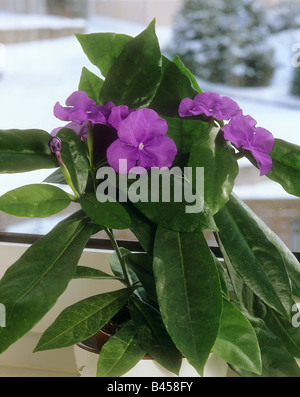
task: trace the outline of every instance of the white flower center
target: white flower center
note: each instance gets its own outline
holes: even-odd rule
[[[139,149],[142,150],[144,147],[143,143],[140,143],[139,145]]]

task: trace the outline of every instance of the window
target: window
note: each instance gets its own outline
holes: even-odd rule
[[[211,62],[210,69],[216,76],[199,75],[199,83],[204,91],[215,91],[235,99],[245,112],[253,116],[260,126],[268,129],[277,137],[299,145],[300,101],[296,88],[300,85],[296,72],[299,68],[297,53],[300,49],[297,45],[300,26],[299,16],[300,1],[279,1],[257,0],[253,2],[236,0],[240,5],[230,9],[229,2],[222,0],[209,1],[151,0],[14,0],[0,0],[0,128],[40,128],[49,131],[59,126],[60,122],[52,114],[53,105],[58,101],[62,103],[76,89],[83,65],[94,71],[94,69],[83,53],[73,33],[84,32],[113,31],[136,35],[156,16],[157,22],[157,32],[163,50],[168,55],[175,49],[186,63],[192,65],[189,59],[196,54],[196,59],[199,64],[205,59]],[[235,191],[286,243],[294,251],[300,251],[300,200],[287,194],[279,185],[260,175],[242,159]],[[0,232],[15,233],[45,234],[66,212],[49,220],[19,219],[0,213]],[[52,170],[43,170],[35,172],[17,175],[0,175],[0,194],[21,185],[42,181]],[[229,40],[223,32],[229,22],[240,29]],[[197,19],[206,18],[207,23],[201,26],[203,38],[197,38]],[[216,74],[222,63],[227,65],[227,76],[217,79]],[[120,231],[120,238],[133,239],[132,234]],[[231,47],[231,56],[225,54],[225,49]],[[254,8],[251,3],[263,9],[263,13]],[[176,33],[181,32],[181,42],[176,37]],[[259,65],[258,59],[264,59],[264,65]],[[239,40],[244,42],[242,51]]]

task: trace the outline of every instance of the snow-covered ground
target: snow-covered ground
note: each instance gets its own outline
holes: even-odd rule
[[[60,17],[52,15],[34,14],[27,14],[25,18],[23,14],[14,14],[6,12],[0,12],[0,30],[10,30],[46,28],[48,27],[53,29],[57,29],[71,27],[83,27],[84,29],[86,23],[84,19],[78,18],[72,18]]]
[[[0,77],[0,129],[21,128],[39,128],[50,131],[62,123],[53,116],[52,110],[54,105],[59,100],[62,104],[70,94],[77,89],[81,72],[83,65],[96,74],[100,73],[87,59],[75,37],[63,38],[33,42],[13,44],[5,46],[5,67],[3,73]],[[200,81],[201,88],[205,91],[215,91],[223,95],[227,95],[236,100],[243,109],[245,114],[249,114],[256,119],[259,125],[270,130],[274,136],[298,144],[300,143],[300,99],[292,97],[289,93],[292,70],[293,44],[299,41],[299,31],[290,31],[274,35],[270,40],[276,52],[277,69],[270,87],[254,88],[235,88],[226,86],[210,84],[206,82]],[[134,36],[141,32],[145,26],[108,18],[96,17],[87,22],[87,33],[108,31],[128,34]],[[259,183],[256,187],[244,185],[235,189],[240,198],[290,198],[277,183]],[[0,194],[18,186],[42,181],[51,171],[41,171],[19,175],[0,175]],[[169,27],[157,27],[157,33],[162,49],[171,40],[171,31]],[[37,23],[41,16],[31,17]],[[241,161],[241,166],[247,165],[246,161]]]

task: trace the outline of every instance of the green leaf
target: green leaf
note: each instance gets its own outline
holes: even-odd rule
[[[277,313],[270,308],[265,309],[262,317],[266,325],[273,333],[279,337],[287,350],[295,357],[300,358],[300,328],[298,323],[294,324],[293,322],[289,322]],[[293,316],[300,316],[299,311],[293,310]],[[293,308],[297,309],[296,304]]]
[[[239,303],[233,302],[247,318],[251,315],[255,320],[254,324],[257,324],[259,318],[264,321],[264,329],[270,334],[269,336],[272,341],[278,339],[275,351],[286,358],[283,359],[282,370],[284,367],[284,360],[289,359],[292,368],[295,364],[293,357],[299,357],[300,353],[300,329],[296,327],[275,311],[264,304],[262,302],[245,284],[241,278],[237,274],[228,261],[226,261],[234,291]],[[274,357],[268,357],[273,355],[272,349],[268,350],[263,357],[263,364],[274,360],[275,356],[275,352],[274,353]],[[291,356],[288,359],[287,349]],[[289,368],[289,363],[286,368]],[[265,347],[263,344],[262,349]],[[242,309],[243,306],[246,309]]]
[[[114,251],[111,256],[109,262],[111,269],[115,276],[121,279],[125,278],[124,277],[122,267],[119,260],[117,253]],[[138,281],[136,274],[132,270],[132,269],[127,267],[127,262],[125,262],[125,264],[127,271],[131,284],[132,284]],[[132,252],[120,246],[119,250],[122,256],[124,256]]]
[[[89,98],[93,100],[98,104],[99,104],[99,96],[103,81],[102,79],[93,73],[88,70],[87,68],[83,67],[82,71],[78,88],[78,90],[83,91],[85,91]]]
[[[83,50],[87,56],[91,63],[98,67],[104,77],[106,76],[109,70],[121,53],[128,42],[129,43],[132,39],[132,37],[127,35],[122,34],[110,33],[92,33],[90,34],[77,34],[75,35],[81,45]]]
[[[36,217],[38,218],[47,217],[60,212],[67,207],[72,201],[69,195],[61,189],[51,185],[35,184],[30,185],[26,185],[10,191],[0,197],[0,210],[11,215],[21,217]]]
[[[165,119],[167,121],[168,127],[167,136],[173,139],[176,145],[179,154],[190,153],[193,143],[197,140],[203,135],[207,135],[209,127],[208,123],[200,120],[196,120],[191,118],[171,117],[166,116]]]
[[[49,311],[66,288],[73,276],[78,262],[84,248],[92,232],[92,226],[87,219],[77,216],[68,218],[60,223],[49,233],[33,244],[6,272],[0,282],[0,301],[6,308],[7,323],[5,328],[0,328],[0,352],[4,351],[12,344],[25,334]]]
[[[217,337],[222,309],[222,293],[217,268],[206,241],[202,233],[177,233],[158,226],[155,242],[153,267],[156,283],[156,289],[160,310],[167,330],[177,347],[199,374],[203,376],[203,369]]]
[[[203,174],[198,172],[192,176],[188,175],[187,177],[181,174],[179,167],[171,169],[161,170],[153,168],[150,173],[139,175],[138,180],[133,182],[129,187],[128,192],[128,197],[138,210],[154,223],[176,231],[185,232],[192,232],[197,229],[206,230],[217,230],[213,217],[208,207],[204,201],[202,194]],[[196,188],[192,186],[193,179],[195,180]]]
[[[125,256],[126,262],[133,270],[142,284],[145,290],[151,298],[156,302],[157,300],[155,282],[153,271],[152,257],[145,253],[130,253]]]
[[[229,290],[228,289],[230,281],[227,273],[226,272],[222,262],[215,256],[213,252],[211,252],[217,268],[220,280],[221,288],[223,294],[223,298],[227,300],[230,300]]]
[[[131,298],[129,306],[130,311],[137,333],[139,341],[142,346],[152,358],[169,371],[178,375],[181,366],[182,356],[172,341],[162,321],[161,315],[158,311],[148,304],[139,300]]]
[[[126,229],[130,227],[130,218],[126,211],[118,201],[113,202],[107,201],[102,203],[98,201],[94,193],[89,193],[84,195],[80,199],[80,203],[82,208],[85,212],[95,223],[109,228],[116,229]]]
[[[202,91],[196,79],[190,71],[184,64],[180,58],[179,56],[175,56],[173,60],[173,62],[184,75],[188,77],[191,82],[194,89],[200,93],[202,92]]]
[[[162,68],[162,75],[161,82],[155,96],[152,101],[150,107],[155,110],[160,114],[168,116],[178,116],[178,110],[181,100],[185,98],[194,98],[199,92],[193,88],[190,78],[186,76],[186,71],[183,72],[181,67],[178,67],[176,64],[165,57],[163,57]]]
[[[284,261],[280,252],[270,237],[272,234],[266,225],[241,201],[236,196],[232,195],[229,202],[214,216],[219,229],[219,237],[225,260],[229,261],[231,265],[249,288],[256,295],[266,304],[288,319],[290,318],[292,302],[290,282],[287,273]]]
[[[296,196],[300,197],[300,146],[287,142],[281,139],[275,139],[274,147],[270,155],[273,161],[272,169],[270,171],[267,175],[267,177],[281,184],[284,189],[289,193]]]
[[[84,148],[82,142],[76,133],[72,130],[67,128],[63,128],[58,132],[57,136],[61,139],[62,143],[61,152],[61,156],[64,163],[69,172],[74,186],[77,192],[80,194],[84,193],[87,184],[89,171],[89,165]]]
[[[153,249],[156,230],[156,224],[152,222],[147,218],[139,211],[135,207],[132,203],[129,202],[125,203],[121,203],[126,210],[129,215],[131,224],[130,229],[135,236],[136,236],[142,247],[149,255],[152,255]]]
[[[300,377],[300,369],[294,358],[285,348],[281,339],[272,332],[261,319],[249,314],[243,307],[236,302],[233,302],[250,322],[256,334],[260,346],[262,361],[262,373],[260,377]],[[232,367],[240,376],[248,377],[260,376],[255,373],[244,370],[237,367]]]
[[[234,150],[222,137],[218,132],[218,128],[213,128],[207,133],[202,133],[192,147],[191,150],[189,165],[191,167],[204,167],[204,172],[205,180],[204,199],[213,215],[219,211],[229,199],[229,197],[233,189],[234,181],[238,173],[239,168],[234,154]]]
[[[124,306],[133,290],[131,289],[123,289],[115,291],[109,292],[89,297],[74,304],[63,310],[53,323],[43,334],[34,351],[39,351],[64,347],[70,346],[74,344],[87,339],[92,336],[100,329]]]
[[[46,178],[45,178],[43,182],[45,183],[60,184],[66,185],[67,183],[64,177],[60,168],[59,168],[50,175]]]
[[[9,130],[0,130],[0,173],[20,173],[40,169],[57,168],[58,164],[56,158],[52,154],[48,145],[48,142],[51,137],[46,131],[35,129],[25,130],[11,129]]]
[[[221,318],[220,326],[217,338],[212,350],[214,354],[220,357],[231,365],[235,365],[243,369],[259,374],[261,374],[262,368],[261,358],[259,346],[257,338],[252,326],[248,320],[243,315],[231,302],[223,301],[223,310]]]
[[[146,352],[144,350],[140,345],[137,337],[135,328],[131,320],[106,342],[103,346],[100,353],[97,365],[97,377],[119,377],[127,373],[131,369],[144,357]]]
[[[136,108],[148,106],[154,96],[160,81],[161,75],[161,55],[158,40],[155,31],[155,19],[149,25],[143,32],[129,42],[111,67],[103,84],[100,95],[100,99],[102,103],[109,101],[113,102],[117,105],[126,105],[130,108]]]
[[[279,237],[278,235],[271,230],[258,218],[257,221],[261,226],[265,230],[267,230],[268,236],[269,239],[281,256],[283,262],[284,262],[286,270],[291,281],[292,285],[292,291],[296,296],[300,296],[300,264],[296,257],[291,251]]]
[[[89,267],[87,266],[77,266],[75,275],[72,277],[75,279],[82,278],[101,279],[106,279],[119,280],[119,277],[114,276],[106,273],[98,269]]]

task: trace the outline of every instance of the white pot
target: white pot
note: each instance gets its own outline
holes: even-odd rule
[[[87,349],[84,345],[79,344],[74,346],[74,352],[77,376],[82,377],[96,377],[97,365],[99,354],[92,349]],[[128,372],[121,376],[126,377],[177,377],[175,374],[170,372],[154,361],[148,358],[149,359],[143,359],[139,362]],[[213,354],[211,354],[204,369],[204,377],[226,377],[229,368],[226,362]],[[179,376],[182,377],[200,377],[196,370],[191,366],[185,358],[183,358]]]

